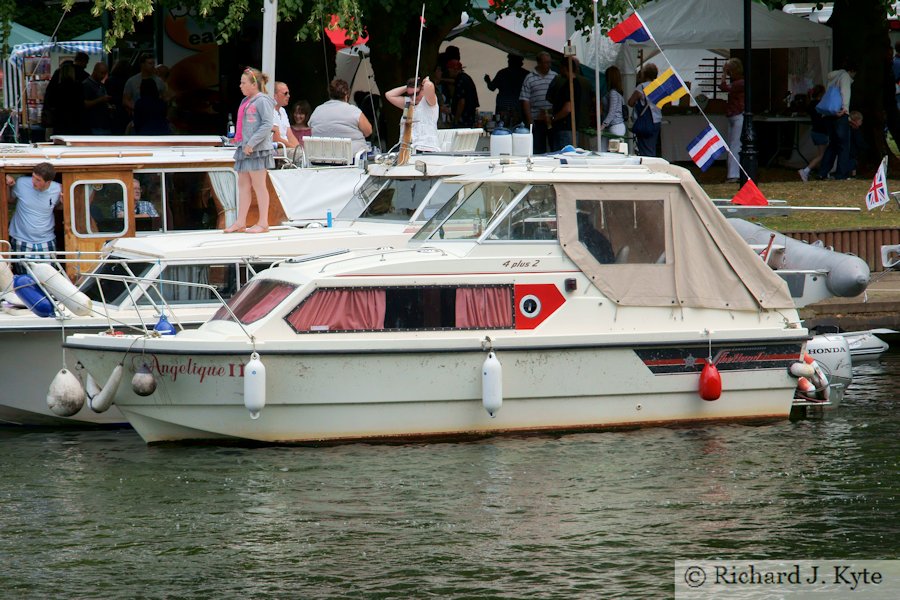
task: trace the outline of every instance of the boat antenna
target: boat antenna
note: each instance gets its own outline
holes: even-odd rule
[[[406,112],[404,120],[405,128],[397,161],[397,165],[405,165],[409,160],[410,156],[414,108],[416,104],[418,89],[420,84],[419,75],[423,31],[425,26],[425,5],[423,2],[420,20],[420,24],[416,64],[414,76],[414,91],[411,101],[407,98]]]

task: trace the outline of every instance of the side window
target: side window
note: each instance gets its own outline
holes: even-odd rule
[[[163,175],[167,215],[167,230],[198,230],[224,228],[224,209],[236,207],[236,180],[233,173],[229,172],[210,174],[203,172],[168,172]],[[220,228],[219,218],[221,214],[223,217]]]
[[[255,279],[243,288],[228,301],[228,306],[241,323],[250,324],[265,316],[281,303],[297,286],[281,281]],[[231,313],[223,306],[213,316],[211,320],[231,320]]]
[[[117,180],[99,180],[95,181],[81,181],[71,187],[70,201],[73,230],[77,236],[86,237],[107,237],[120,235],[126,232],[127,221],[118,208],[128,204],[127,191],[124,183]]]
[[[135,222],[137,231],[164,231],[166,226],[165,213],[163,202],[162,181],[162,173],[135,173],[134,178],[134,190],[135,204],[133,208],[136,215]]]
[[[428,287],[399,287],[352,289],[319,289],[306,298],[284,318],[297,333],[316,333],[385,330],[485,329],[512,328],[514,324],[513,286],[504,286]]]
[[[236,268],[235,264],[221,264],[217,265],[170,265],[165,268],[158,279],[166,281],[204,284],[213,287],[224,300],[230,299],[238,289]],[[174,283],[157,283],[147,292],[150,297],[142,296],[139,300],[139,304],[159,304],[161,294],[166,303],[174,304],[202,302],[204,301],[215,302],[219,300],[210,288],[191,286]]]
[[[577,200],[576,205],[579,242],[602,264],[652,264],[665,262],[665,205],[663,200]]]
[[[556,196],[555,189],[552,185],[535,185],[526,193],[509,214],[494,229],[487,239],[493,240],[557,240]]]
[[[237,175],[231,170],[215,170],[206,172],[181,171],[151,172],[135,172],[136,187],[140,185],[140,191],[135,190],[135,195],[141,194],[134,207],[136,214],[136,227],[138,231],[181,231],[215,229],[224,229],[226,213],[237,211]]]

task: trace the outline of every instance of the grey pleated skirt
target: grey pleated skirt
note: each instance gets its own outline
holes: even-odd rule
[[[238,147],[234,155],[235,161],[235,171],[240,172],[247,172],[271,169],[275,168],[274,151],[271,149],[261,150],[255,151],[248,156],[245,155],[242,147]]]

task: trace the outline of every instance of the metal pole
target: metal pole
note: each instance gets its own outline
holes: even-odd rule
[[[262,54],[262,63],[261,68],[262,72],[268,75],[272,84],[268,91],[271,96],[274,91],[274,82],[276,79],[275,67],[278,0],[264,0]]]
[[[752,25],[751,0],[744,0],[744,70],[745,98],[744,117],[741,144],[740,158],[742,169],[740,177],[741,186],[745,183],[748,177],[756,181],[758,170],[758,155],[755,145],[755,136],[752,119],[751,99],[752,61]]]
[[[598,0],[593,0],[593,10],[594,26],[592,34],[594,44],[595,64],[594,62],[595,80],[595,103],[596,125],[596,138],[597,146],[596,150],[599,151],[601,147],[600,142],[602,117],[601,112],[600,86],[599,77],[600,66],[599,55],[599,38],[598,15]],[[607,0],[602,0],[605,8]]]

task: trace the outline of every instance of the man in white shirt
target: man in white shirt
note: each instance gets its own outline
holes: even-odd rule
[[[519,98],[521,102],[526,126],[533,126],[533,154],[542,154],[547,152],[550,124],[552,117],[552,102],[547,99],[547,92],[557,73],[551,70],[551,58],[548,52],[540,52],[537,56],[537,62],[536,69],[525,78]]]
[[[128,110],[133,112],[135,104],[140,97],[140,87],[143,79],[153,79],[159,91],[159,95],[164,101],[167,97],[167,89],[166,84],[161,78],[156,75],[156,61],[153,55],[149,54],[141,55],[140,72],[127,80],[124,87],[123,94],[123,103]]]
[[[33,167],[31,177],[22,176],[16,179],[6,175],[6,184],[11,187],[12,196],[16,199],[16,209],[9,227],[9,240],[12,252],[29,253],[22,256],[26,258],[39,258],[45,253],[51,253],[56,250],[54,209],[58,207],[61,193],[61,185],[55,181],[55,168],[49,163],[39,163]],[[17,268],[14,264],[14,271],[18,273],[25,272]]]
[[[275,114],[273,132],[273,141],[277,143],[282,143],[289,148],[294,148],[300,144],[291,130],[289,118],[284,107],[288,105],[290,101],[290,91],[288,87],[284,82],[276,81],[274,88],[274,98],[276,102],[277,110]]]

